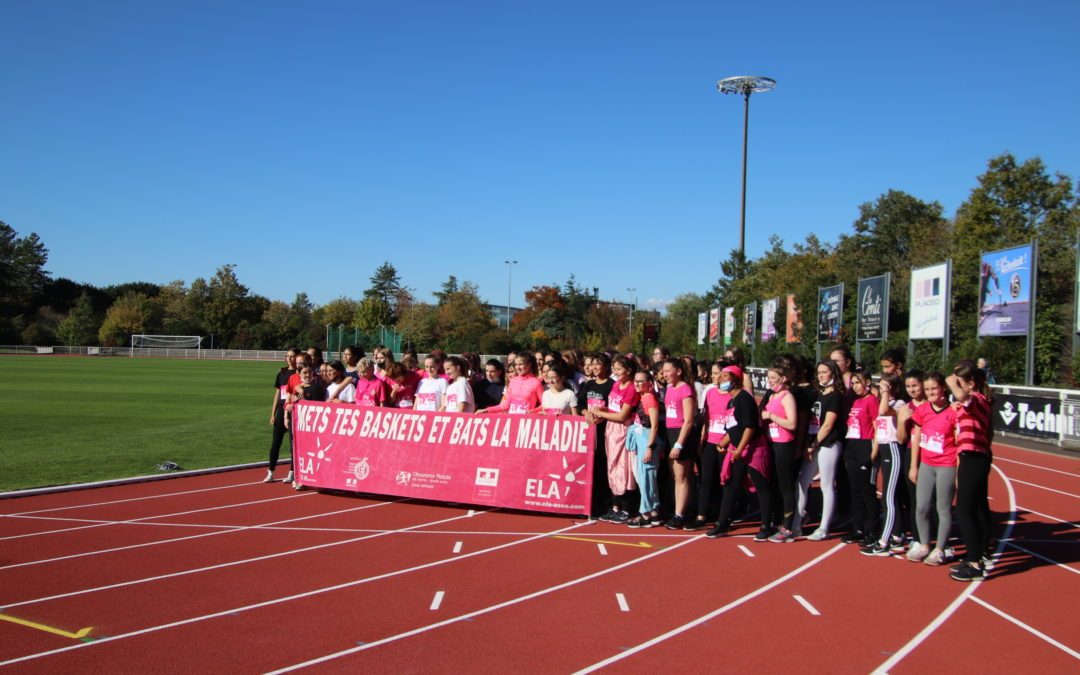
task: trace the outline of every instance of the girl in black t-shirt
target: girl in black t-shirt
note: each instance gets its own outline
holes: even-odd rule
[[[820,473],[823,499],[823,511],[820,525],[807,539],[813,541],[827,540],[836,500],[836,492],[834,484],[841,454],[841,441],[843,437],[844,423],[842,400],[846,390],[840,369],[832,360],[819,362],[816,369],[817,390],[812,400],[810,424],[807,433],[809,444],[799,477],[797,506],[792,529],[796,536],[800,536],[802,523],[806,515],[809,487],[814,476]]]
[[[274,472],[279,459],[280,449],[286,435],[290,433],[286,421],[285,406],[289,399],[288,386],[289,379],[295,372],[296,357],[300,352],[295,348],[288,351],[286,357],[286,366],[278,371],[275,381],[275,389],[270,420],[270,424],[273,428],[273,433],[269,456],[268,472],[263,482],[269,483],[274,481]]]

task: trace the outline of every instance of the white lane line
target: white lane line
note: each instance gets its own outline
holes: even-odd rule
[[[471,509],[467,512],[467,517],[471,517],[475,515],[476,511]]]
[[[93,503],[81,504],[8,514],[0,514],[0,517],[7,517],[51,512],[116,504],[193,494],[211,491],[258,485],[262,482],[248,482],[223,486],[154,495]]]
[[[1046,562],[1050,563],[1067,571],[1080,575],[1080,570],[1077,569],[1043,555],[1030,550],[1011,541],[1006,542],[1006,544],[1011,547],[1033,556],[1041,559]]]
[[[1017,508],[1034,515],[1053,520],[1057,522],[1069,525],[1073,528],[1080,529],[1080,524],[1059,518],[1051,515],[1045,514],[1023,506],[1018,506]]]
[[[434,623],[345,650],[270,672],[265,675],[275,675],[296,670],[367,650],[381,645],[422,634],[445,626],[468,620],[562,590],[621,570],[660,555],[664,555],[701,539],[700,537],[684,537],[680,542],[646,555],[603,570],[516,598],[439,622]],[[583,521],[577,526],[588,526],[588,521]],[[7,664],[0,662],[0,667]],[[558,533],[553,531],[552,536]]]
[[[135,519],[123,520],[108,520],[26,515],[8,516],[12,518],[40,520],[55,520],[69,522],[75,522],[94,523],[89,525],[53,530],[47,533],[54,534],[87,529],[109,525],[134,524],[139,524],[161,518],[168,518],[253,505],[317,494],[313,492],[311,493],[294,494],[258,500],[165,514],[153,515]],[[29,533],[22,535],[14,535],[2,538],[0,540],[15,539],[34,536],[41,533]]]
[[[397,533],[398,531],[392,530],[334,542],[330,542],[322,544],[218,564],[132,580],[18,602],[4,604],[5,608],[16,607],[119,588],[179,577],[292,555],[373,539]],[[450,518],[421,524],[402,529],[408,530],[451,522],[466,516],[457,516]]]
[[[1080,660],[1080,653],[1054,639],[1031,626],[1008,614],[987,602],[976,596],[972,595],[970,599],[1008,621],[1038,637],[1061,650],[1075,659]]]
[[[462,549],[463,543],[462,541],[457,541],[454,545],[452,552],[456,554],[460,553]]]
[[[741,544],[737,546],[746,556],[751,557],[751,558],[756,557],[754,553],[749,549],[745,546]]]
[[[609,555],[607,549],[605,545],[601,543],[597,544],[600,555],[605,556]]]
[[[920,645],[939,627],[952,616],[962,603],[971,596],[983,581],[977,580],[968,583],[965,589],[935,618],[910,640],[873,671],[873,675],[882,675],[888,673],[892,669],[912,651]],[[994,464],[990,467],[999,474],[1007,489],[1011,509],[1004,534],[999,541],[993,556],[995,563],[999,561],[1007,541],[1012,538],[1012,532],[1016,523],[1017,515],[1016,497],[1011,481],[1001,469]]]
[[[1016,479],[1011,479],[1012,482],[1033,487],[1047,491],[1071,497],[1076,499],[1080,499],[1080,495],[1051,488],[1045,486]]]
[[[1065,475],[1076,478],[1080,478],[1080,474],[1064,471],[1029,463],[1012,460],[997,456],[992,459],[995,461],[1002,461],[1034,468]]]
[[[581,526],[579,522],[570,526],[524,539],[498,545],[452,558],[446,558],[369,577],[354,580],[335,585],[191,618],[111,636],[102,637],[95,640],[19,657],[0,662],[0,667],[78,649],[86,648],[217,618],[236,615],[240,613],[352,587],[418,571],[432,568],[571,531]],[[456,516],[451,518],[420,524],[407,529],[433,526],[470,516]],[[606,569],[602,573],[611,572],[629,564],[643,561],[651,556],[643,556],[622,565]],[[653,555],[669,552],[682,545],[678,544],[658,551]],[[380,644],[389,639],[364,644],[357,650]],[[461,619],[440,622],[437,626]],[[686,544],[695,540],[688,538]]]
[[[12,564],[0,568],[0,573],[4,570],[104,554],[203,538],[238,532],[263,529],[265,525],[254,525],[250,526],[232,526],[224,529],[218,528],[211,532],[205,532],[198,534],[152,541],[105,549],[101,549],[51,558]],[[388,502],[383,502],[329,512],[293,518],[280,521],[273,521],[266,525],[273,525],[325,517],[397,503],[402,499]],[[134,523],[130,524],[144,525],[144,523]],[[195,526],[199,527],[213,527],[211,526]]]
[[[816,565],[845,547],[843,543],[837,543],[834,547],[808,562],[767,584],[711,612],[613,656],[580,670],[575,674],[591,673],[658,644],[674,636],[689,630],[729,611],[765,593]]]
[[[623,612],[629,612],[630,610],[624,594],[622,593],[616,593],[616,599],[620,609]]]
[[[444,596],[444,591],[440,591],[442,590],[436,592],[434,597],[428,610],[434,611],[439,609],[442,603]]]
[[[819,611],[801,595],[796,594],[792,596],[797,602],[813,616],[819,616],[821,615]]]

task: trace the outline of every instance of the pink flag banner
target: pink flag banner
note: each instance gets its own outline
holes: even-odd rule
[[[293,409],[294,475],[300,484],[311,487],[566,514],[585,514],[590,510],[594,428],[578,416],[445,413],[315,402],[298,402]]]

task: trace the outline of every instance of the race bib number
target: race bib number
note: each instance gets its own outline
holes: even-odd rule
[[[892,417],[880,417],[875,420],[876,439],[879,443],[894,442],[896,432]]]
[[[288,397],[287,385],[282,385],[284,386],[279,387],[279,396],[280,400],[286,400]]]
[[[709,423],[708,432],[712,434],[722,435],[726,432],[727,426],[726,420],[722,418],[718,419],[711,419]]]
[[[435,411],[437,408],[437,394],[433,393],[418,393],[416,397],[416,410]]]
[[[525,400],[519,399],[511,399],[509,407],[509,413],[514,414],[524,414],[528,412],[528,406]]]
[[[609,399],[608,408],[609,411],[617,413],[621,411],[621,399],[611,398],[613,399]]]
[[[458,404],[458,397],[455,393],[450,395],[447,395],[446,399],[446,403],[447,407]]]
[[[848,420],[847,432],[845,437],[848,439],[857,439],[861,438],[861,427],[857,417],[853,417]]]
[[[562,415],[562,408],[544,408],[543,413],[547,415]]]
[[[920,448],[929,453],[936,454],[943,454],[944,436],[938,432],[933,434],[924,434],[920,442]]]
[[[676,406],[670,405],[666,407],[666,418],[670,420],[678,419],[679,415]]]
[[[589,397],[586,402],[587,404],[587,408],[591,409],[597,407],[603,406],[605,402],[600,399]]]
[[[402,408],[412,408],[414,403],[412,399],[405,399],[398,402],[397,407]]]
[[[781,434],[780,427],[774,424],[769,424],[769,434],[771,439],[776,440],[780,438]]]

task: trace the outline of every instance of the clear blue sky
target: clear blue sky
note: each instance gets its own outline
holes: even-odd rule
[[[377,265],[389,259],[423,301],[450,275],[477,283],[485,300],[507,301],[507,257],[520,260],[513,273],[514,305],[531,285],[563,282],[572,274],[606,298],[656,304],[710,287],[738,236],[742,100],[715,92],[716,79],[755,73],[777,79],[777,90],[751,99],[747,254],[760,255],[773,233],[792,243],[812,232],[830,242],[849,229],[859,205],[895,188],[956,211],[993,155],[1041,156],[1051,170],[1079,177],[1080,2],[735,3],[707,2],[305,2],[0,0],[0,217],[22,234],[37,232],[49,247],[51,274],[97,285],[210,277],[221,264],[234,263],[241,280],[257,293],[288,301],[303,289],[320,305],[340,295],[360,296]]]

